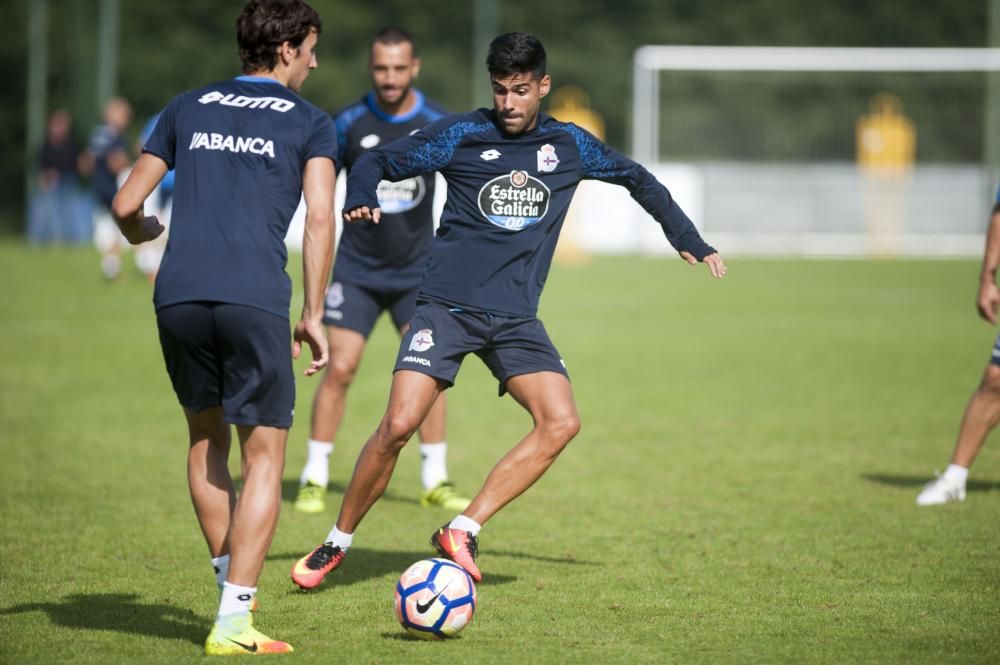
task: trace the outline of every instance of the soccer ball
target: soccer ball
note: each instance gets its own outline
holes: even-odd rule
[[[419,561],[410,566],[400,577],[395,590],[395,612],[398,620],[405,630],[413,636],[429,640],[453,637],[471,621],[476,607],[476,590],[472,579],[463,568],[451,561],[439,558],[432,558]]]

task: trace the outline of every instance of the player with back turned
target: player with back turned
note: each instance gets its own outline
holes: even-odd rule
[[[144,217],[142,204],[171,168],[175,171],[174,203],[167,249],[155,281],[154,302],[161,346],[168,373],[183,410],[189,435],[188,474],[191,498],[221,589],[218,614],[204,647],[208,655],[288,653],[293,647],[258,632],[250,614],[256,599],[257,583],[278,519],[285,448],[294,406],[295,392],[292,356],[298,357],[302,342],[310,345],[313,359],[305,373],[312,376],[326,365],[328,350],[321,323],[323,290],[332,261],[336,136],[331,118],[296,93],[317,63],[314,51],[321,26],[319,15],[301,0],[249,0],[236,22],[243,75],[179,95],[166,106],[134,169],[113,202],[113,212],[120,229],[132,245],[154,239],[164,230],[155,217]],[[303,309],[292,338],[288,316],[292,290],[283,238],[302,194],[307,207],[303,248]],[[231,424],[236,426],[242,455],[242,489],[237,497],[228,468]]]
[[[330,362],[314,397],[307,461],[300,475],[300,488],[293,508],[304,513],[324,512],[329,473],[329,460],[344,413],[347,392],[358,369],[369,334],[383,311],[388,311],[396,328],[404,334],[416,305],[416,298],[433,235],[434,174],[419,175],[396,182],[380,182],[378,196],[384,216],[381,224],[345,224],[337,252],[332,279],[326,295],[324,317],[330,349]],[[421,70],[412,36],[397,28],[380,29],[370,43],[368,68],[373,90],[338,113],[334,119],[338,134],[338,166],[349,171],[368,150],[406,136],[446,114],[412,85]],[[441,395],[420,427],[422,505],[462,511],[469,503],[449,480],[446,466],[445,395]]]
[[[478,532],[484,523],[539,479],[581,427],[566,369],[536,313],[562,223],[578,182],[592,178],[624,186],[661,226],[670,242],[690,265],[704,261],[715,278],[724,276],[726,268],[720,256],[703,239],[663,185],[638,164],[611,149],[580,128],[539,113],[541,100],[551,89],[544,48],[534,36],[510,32],[492,40],[487,60],[494,107],[441,119],[412,136],[373,150],[359,160],[349,177],[344,219],[380,221],[376,187],[383,178],[395,180],[438,170],[448,182],[448,196],[420,290],[416,313],[400,345],[386,414],[360,454],[336,523],[326,541],[293,565],[292,580],[302,588],[313,588],[344,559],[358,524],[387,487],[399,453],[441,392],[453,385],[463,358],[470,352],[480,357],[499,381],[499,394],[509,393],[531,415],[535,427],[500,459],[467,509],[432,535],[432,544],[478,579]]]

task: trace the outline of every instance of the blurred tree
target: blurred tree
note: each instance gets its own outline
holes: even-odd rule
[[[626,150],[629,127],[633,52],[642,44],[833,46],[927,46],[980,47],[986,44],[987,0],[944,3],[937,0],[817,0],[808,4],[795,0],[533,0],[496,0],[501,30],[526,30],[539,35],[549,52],[550,71],[557,85],[575,84],[589,92],[593,108],[606,119],[609,144]],[[366,65],[368,39],[379,28],[393,23],[413,33],[424,64],[419,86],[454,112],[468,110],[472,75],[479,68],[485,78],[484,53],[472,53],[474,2],[427,0],[313,0],[325,23],[318,49],[320,67],[306,83],[302,94],[330,112],[353,100],[368,88]],[[239,72],[233,24],[244,0],[189,0],[173,3],[122,0],[118,92],[133,101],[139,125],[177,93]],[[81,139],[95,120],[100,103],[95,94],[97,0],[55,0],[50,3],[49,106],[71,108]],[[0,106],[0,214],[10,229],[20,230],[23,216],[24,109],[26,34],[26,0],[5,2],[8,36],[0,46],[0,62],[9,79]],[[753,100],[737,100],[749,114],[726,122],[725,131],[703,120],[719,109],[735,105],[722,87],[701,80],[676,88],[691,123],[689,130],[711,137],[728,136],[735,145],[751,151],[768,114],[754,112]],[[921,105],[919,97],[942,94],[918,82],[905,100],[919,126],[923,113],[947,114],[948,134],[934,141],[921,135],[920,150],[940,151],[948,159],[961,158],[965,146],[975,144],[983,123],[961,120],[974,100]],[[786,138],[788,154],[801,154],[805,145],[822,152],[831,140],[823,128],[835,121],[822,103],[803,109],[800,131]],[[812,94],[834,106],[842,102],[833,82],[817,82]],[[768,103],[780,103],[782,94],[802,95],[791,89],[769,93]],[[846,122],[846,136],[851,137],[853,118]]]

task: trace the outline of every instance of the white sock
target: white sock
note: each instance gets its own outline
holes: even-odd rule
[[[334,442],[322,442],[310,439],[307,441],[308,451],[307,461],[300,476],[300,485],[311,483],[325,488],[328,484],[329,474],[329,458],[334,449]]]
[[[953,464],[949,464],[944,473],[944,477],[959,484],[964,487],[966,483],[969,474],[969,470],[968,468]]]
[[[230,554],[226,554],[210,559],[214,570],[217,584],[221,590],[228,575],[228,571],[230,559]]]
[[[220,602],[218,613],[218,617],[228,616],[234,614],[247,615],[250,611],[250,607],[257,591],[257,587],[246,587],[224,582]]]
[[[339,547],[344,551],[348,550],[351,546],[353,538],[353,534],[348,534],[340,531],[335,525],[326,538],[325,542]]]
[[[432,489],[442,482],[448,479],[446,464],[447,442],[438,442],[434,443],[421,443],[420,452],[422,461],[421,472],[422,482],[425,490]]]
[[[470,518],[463,515],[459,515],[450,522],[449,528],[469,532],[474,536],[477,536],[482,527],[481,525]]]

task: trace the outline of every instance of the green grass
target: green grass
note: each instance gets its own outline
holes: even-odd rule
[[[353,391],[332,463],[333,497],[326,515],[304,516],[289,510],[302,462],[314,380],[298,379],[298,419],[291,436],[285,479],[286,505],[260,582],[263,630],[296,645],[296,663],[997,663],[1000,619],[1000,448],[987,446],[978,460],[966,504],[917,510],[913,497],[935,468],[944,468],[965,402],[987,360],[994,331],[977,321],[972,307],[978,266],[972,261],[731,261],[728,279],[718,283],[677,261],[605,257],[586,266],[554,268],[540,313],[570,368],[584,430],[542,480],[482,531],[480,604],[474,623],[450,643],[405,640],[391,612],[393,581],[411,562],[431,554],[426,537],[451,515],[418,507],[419,468],[415,445],[405,450],[387,495],[371,512],[344,567],[318,593],[298,593],[287,578],[290,565],[327,533],[355,456],[384,409],[396,338],[385,319],[379,324]],[[218,602],[207,556],[186,492],[184,423],[161,364],[148,285],[134,273],[117,285],[103,283],[89,251],[29,250],[8,241],[0,245],[0,345],[0,453],[0,663],[202,663],[201,646]],[[528,430],[529,419],[509,398],[497,399],[495,382],[472,356],[449,395],[450,472],[464,490],[474,490],[497,458]]]

